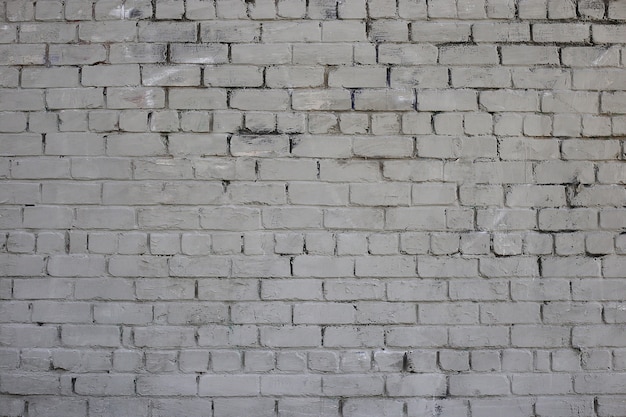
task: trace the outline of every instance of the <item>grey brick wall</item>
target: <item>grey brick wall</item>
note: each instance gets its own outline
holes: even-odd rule
[[[626,1],[614,0],[10,0],[0,3],[0,415],[30,417],[384,417],[626,417],[626,235]]]

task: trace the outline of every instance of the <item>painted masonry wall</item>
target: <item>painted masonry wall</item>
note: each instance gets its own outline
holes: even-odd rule
[[[624,148],[626,133],[626,1],[570,0],[112,0],[8,0],[0,6],[0,272],[0,415],[32,417],[421,416],[458,417],[626,417],[626,170]]]

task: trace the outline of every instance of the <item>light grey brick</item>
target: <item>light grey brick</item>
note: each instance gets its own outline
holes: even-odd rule
[[[292,413],[300,414],[304,417],[311,417],[319,415],[324,415],[333,416],[338,414],[338,402],[332,399],[298,398],[291,398],[287,397],[280,400],[278,404],[279,413],[294,414]]]
[[[427,399],[410,399],[407,403],[408,416],[415,417],[440,412],[442,416],[453,417],[463,417],[467,415],[469,407],[468,400],[445,399],[437,400]]]
[[[160,88],[134,87],[130,88],[107,88],[107,108],[114,109],[126,109],[149,108],[162,108],[165,104],[165,91]]]
[[[321,329],[316,326],[286,326],[282,327],[265,327],[261,328],[261,345],[271,347],[315,347],[320,346],[322,338]]]
[[[239,398],[235,399],[223,398],[214,400],[214,415],[217,417],[236,417],[252,410],[260,417],[270,417],[275,415],[275,400],[271,398]]]
[[[588,24],[551,23],[549,24],[534,24],[532,28],[533,41],[541,43],[546,42],[579,43],[589,41],[590,37],[590,25]]]
[[[531,347],[552,348],[569,346],[570,342],[570,328],[559,326],[516,325],[511,332],[511,344],[515,347]]]
[[[450,346],[463,348],[474,347],[497,347],[508,346],[510,342],[508,326],[455,326],[450,329],[449,340]]]
[[[583,414],[592,412],[593,406],[593,401],[589,398],[573,398],[569,397],[557,398],[543,397],[545,398],[538,398],[536,405],[537,414],[542,416],[546,415],[563,416],[572,413],[578,413]]]
[[[386,331],[386,339],[389,346],[407,347],[418,346],[423,348],[434,347],[441,347],[447,344],[448,336],[445,327],[425,326],[407,328],[405,327],[393,327],[387,330]]]
[[[148,305],[125,303],[112,303],[110,304],[99,304],[94,306],[94,320],[99,323],[114,324],[146,324],[152,321],[153,314],[152,311],[152,307]]]
[[[383,390],[384,381],[382,377],[377,375],[355,375],[351,376],[345,375],[325,375],[323,378],[323,393],[330,396],[343,395],[356,396],[379,395]]]
[[[604,374],[595,375],[593,374],[580,374],[574,376],[574,389],[577,393],[586,394],[598,393],[609,394],[623,394],[624,390],[623,386],[624,374],[617,373],[612,375]]]
[[[90,42],[118,42],[133,41],[137,39],[137,29],[135,21],[120,21],[92,22],[81,22],[79,25],[78,35],[80,40]]]
[[[355,110],[368,110],[383,111],[406,110],[412,110],[415,102],[413,92],[404,90],[384,90],[366,89],[355,92],[354,106]]]
[[[597,214],[595,210],[583,208],[573,209],[555,209],[548,208],[540,210],[538,219],[539,223],[539,228],[543,230],[588,230],[597,228]]]
[[[69,346],[116,347],[120,345],[120,329],[115,326],[71,325],[63,325],[61,332],[61,339],[64,345]]]
[[[505,398],[498,398],[496,399],[475,399],[471,401],[470,406],[473,417],[489,417],[494,415],[494,413],[500,413],[504,412],[511,417],[522,417],[532,414],[532,410],[533,404],[530,400],[514,398],[513,399]]]
[[[484,395],[507,395],[509,392],[509,379],[504,375],[493,374],[491,375],[454,375],[450,377],[450,390],[451,394],[456,395],[481,396]]]
[[[523,23],[480,23],[473,25],[472,32],[474,39],[478,42],[522,42],[530,40],[530,26]]]
[[[469,352],[461,352],[449,350],[446,350],[439,352],[439,365],[443,371],[467,371],[470,369],[470,365],[469,361],[470,357]]]
[[[418,311],[419,321],[424,324],[472,324],[478,322],[478,306],[467,303],[440,303],[436,304],[423,304],[418,307]]]
[[[138,394],[143,395],[161,395],[165,393],[184,396],[193,395],[197,394],[197,386],[195,376],[189,375],[170,375],[166,376],[158,375],[153,376],[139,376],[136,381]]]

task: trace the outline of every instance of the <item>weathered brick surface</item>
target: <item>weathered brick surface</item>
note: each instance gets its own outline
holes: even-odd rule
[[[0,0],[0,416],[44,417],[399,416],[484,417],[606,417],[626,415],[626,190],[626,8],[624,1],[578,0]]]

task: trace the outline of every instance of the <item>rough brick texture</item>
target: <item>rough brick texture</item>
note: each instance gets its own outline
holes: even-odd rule
[[[30,417],[240,417],[244,416],[401,417],[613,417],[626,415],[626,48],[626,5],[621,0],[8,0],[0,3],[0,415]]]

